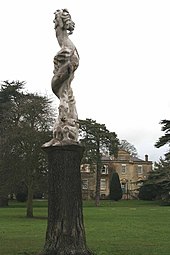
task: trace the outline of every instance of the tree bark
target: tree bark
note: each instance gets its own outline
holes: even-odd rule
[[[8,206],[8,200],[7,196],[0,196],[0,207],[4,207]]]
[[[101,178],[101,171],[100,164],[97,164],[96,175],[96,189],[95,204],[97,208],[100,204],[100,188],[101,184],[100,186]]]
[[[33,189],[32,184],[29,184],[28,187],[28,193],[27,204],[27,208],[26,215],[28,218],[32,218],[33,216]]]
[[[100,141],[98,137],[97,146],[97,156],[98,158],[96,164],[96,189],[95,204],[97,208],[100,204],[100,188],[101,184],[100,186],[101,182],[100,184],[101,180],[101,165],[100,150]]]
[[[58,146],[42,148],[47,152],[48,156],[49,169],[48,176],[48,221],[46,235],[46,239],[44,249],[41,254],[46,255],[88,255],[92,254],[88,249],[86,245],[85,231],[83,222],[82,203],[81,178],[80,171],[80,164],[84,149],[79,145],[60,145]]]

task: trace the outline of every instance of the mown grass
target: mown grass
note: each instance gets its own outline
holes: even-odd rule
[[[84,202],[83,208],[84,212],[84,219],[86,231],[86,235],[88,247],[98,255],[170,255],[170,207],[163,207],[154,202],[136,201],[120,201],[118,202],[102,201],[100,207],[96,208],[93,202]],[[10,203],[9,208],[0,208],[0,254],[5,255],[22,255],[35,254],[41,250],[44,244],[47,221],[47,201],[34,201],[34,219],[27,219],[25,216],[25,204],[21,203]]]

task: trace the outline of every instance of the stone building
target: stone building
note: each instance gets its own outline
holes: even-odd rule
[[[145,155],[145,159],[143,160],[136,157],[131,156],[127,151],[121,150],[118,153],[118,157],[116,158],[112,156],[102,156],[101,181],[101,185],[100,194],[103,199],[107,198],[109,194],[109,188],[111,176],[113,171],[116,171],[119,175],[123,193],[123,199],[132,199],[137,198],[138,190],[139,186],[141,185],[140,181],[146,179],[150,171],[152,171],[152,161],[148,161],[148,155]],[[81,166],[82,187],[83,199],[92,199],[95,197],[96,175],[96,171],[95,167],[89,167],[91,166],[86,164]]]

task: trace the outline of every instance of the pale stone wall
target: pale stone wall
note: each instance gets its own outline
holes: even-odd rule
[[[110,181],[112,173],[113,170],[117,172],[119,175],[120,181],[122,185],[123,190],[125,194],[124,194],[123,198],[133,199],[133,198],[137,197],[138,191],[136,190],[140,187],[140,183],[136,183],[140,180],[145,180],[147,177],[149,172],[152,171],[152,162],[148,161],[148,157],[146,157],[144,161],[135,157],[131,157],[129,153],[125,151],[121,150],[120,152],[119,150],[118,156],[116,159],[113,157],[104,158],[103,163],[103,165],[107,166],[110,165],[110,167],[106,173],[101,174],[101,198],[105,198],[109,195]],[[83,190],[83,198],[89,199],[95,196],[96,174],[94,171],[89,173],[84,171],[83,173],[82,171],[82,179],[88,179],[88,188],[87,190]]]

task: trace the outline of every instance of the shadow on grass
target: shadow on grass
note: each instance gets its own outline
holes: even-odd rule
[[[35,216],[31,219],[40,220],[47,220],[49,218],[46,216]]]
[[[26,252],[25,251],[17,253],[17,255],[40,255],[36,252]]]

